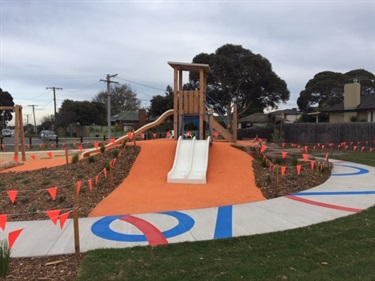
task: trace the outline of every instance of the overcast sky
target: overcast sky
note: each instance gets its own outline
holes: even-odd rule
[[[280,104],[281,109],[296,107],[296,100],[308,81],[319,72],[328,70],[342,73],[355,69],[364,69],[375,73],[375,0],[337,1],[333,0],[255,1],[177,1],[75,0],[0,0],[0,87],[12,95],[16,104],[22,105],[24,114],[32,114],[31,105],[35,105],[37,119],[43,116],[53,114],[53,92],[45,87],[59,87],[64,89],[56,92],[58,109],[64,99],[81,100],[91,100],[98,92],[106,89],[106,84],[99,81],[109,74],[117,74],[116,82],[129,84],[142,102],[142,106],[148,106],[153,95],[163,95],[167,85],[173,85],[173,69],[168,65],[167,61],[190,62],[199,53],[212,53],[226,43],[240,45],[268,59],[277,75],[286,82],[290,93],[290,99],[287,104]]]

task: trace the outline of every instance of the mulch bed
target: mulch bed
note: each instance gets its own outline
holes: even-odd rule
[[[110,193],[125,179],[140,151],[140,147],[134,146],[128,146],[116,157],[112,150],[80,161],[62,166],[34,171],[16,173],[12,172],[1,174],[0,185],[1,199],[0,203],[1,213],[8,213],[8,221],[17,221],[43,219],[48,219],[44,211],[58,209],[71,210],[73,206],[73,186],[77,181],[81,181],[79,216],[86,217],[97,204]],[[309,165],[304,164],[299,175],[290,158],[280,164],[286,166],[287,171],[283,177],[279,173],[277,177],[274,168],[264,167],[259,159],[253,160],[253,166],[256,183],[264,195],[268,199],[308,189],[326,181],[330,175],[330,169],[325,169],[323,173],[311,170]],[[17,258],[11,259],[9,271],[6,279],[0,278],[0,280],[55,280],[70,281],[75,279],[78,273],[79,265],[82,256],[78,257],[74,255],[63,255],[61,256],[54,256],[30,258]],[[16,189],[20,191],[13,205],[10,201],[6,192]],[[116,161],[111,172],[106,174],[108,178],[104,179],[103,171],[115,157]],[[51,187],[58,187],[56,199],[53,200],[47,189]],[[88,179],[93,179],[93,193],[89,189]],[[95,179],[98,174],[100,179],[96,186]]]

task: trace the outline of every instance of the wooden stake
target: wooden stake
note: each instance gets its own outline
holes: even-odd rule
[[[70,163],[69,162],[68,157],[68,148],[65,148],[66,164]]]
[[[80,256],[80,248],[79,229],[78,212],[79,204],[78,191],[77,187],[77,183],[74,184],[73,204],[73,218],[74,236],[75,250],[75,254],[77,257]]]
[[[278,195],[278,180],[279,182],[278,174],[279,166],[280,165],[276,164],[276,198]]]

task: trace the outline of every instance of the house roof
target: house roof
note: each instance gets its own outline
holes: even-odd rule
[[[323,111],[331,112],[344,111],[359,111],[372,109],[373,111],[375,108],[375,94],[365,94],[360,96],[360,103],[357,107],[353,109],[345,110],[344,106],[344,102],[340,103],[328,108],[324,109]]]
[[[287,115],[302,115],[302,112],[301,112],[296,109],[286,109],[284,110],[280,110],[269,113],[276,116],[282,114]]]
[[[263,113],[255,113],[248,116],[244,117],[243,117],[239,119],[238,120],[239,123],[267,123],[268,121],[268,115]]]
[[[120,121],[125,122],[134,121],[138,122],[139,120],[139,118],[138,111],[123,111],[118,114],[111,117],[111,121],[116,122]]]

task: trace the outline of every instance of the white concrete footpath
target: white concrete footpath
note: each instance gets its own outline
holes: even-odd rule
[[[375,205],[375,168],[358,164],[333,160],[334,164],[331,177],[323,184],[306,191],[279,198],[253,203],[229,206],[173,212],[155,213],[136,215],[123,215],[112,217],[84,218],[79,220],[80,244],[81,252],[101,248],[121,248],[142,245],[156,245],[189,241],[208,240],[273,232],[297,228],[335,219],[356,213]],[[25,257],[68,254],[75,253],[73,229],[73,219],[68,219],[62,230],[50,220],[22,222],[7,222],[5,231],[0,230],[0,238],[7,237],[8,233],[23,228],[23,230],[13,245],[12,252],[12,257]]]

